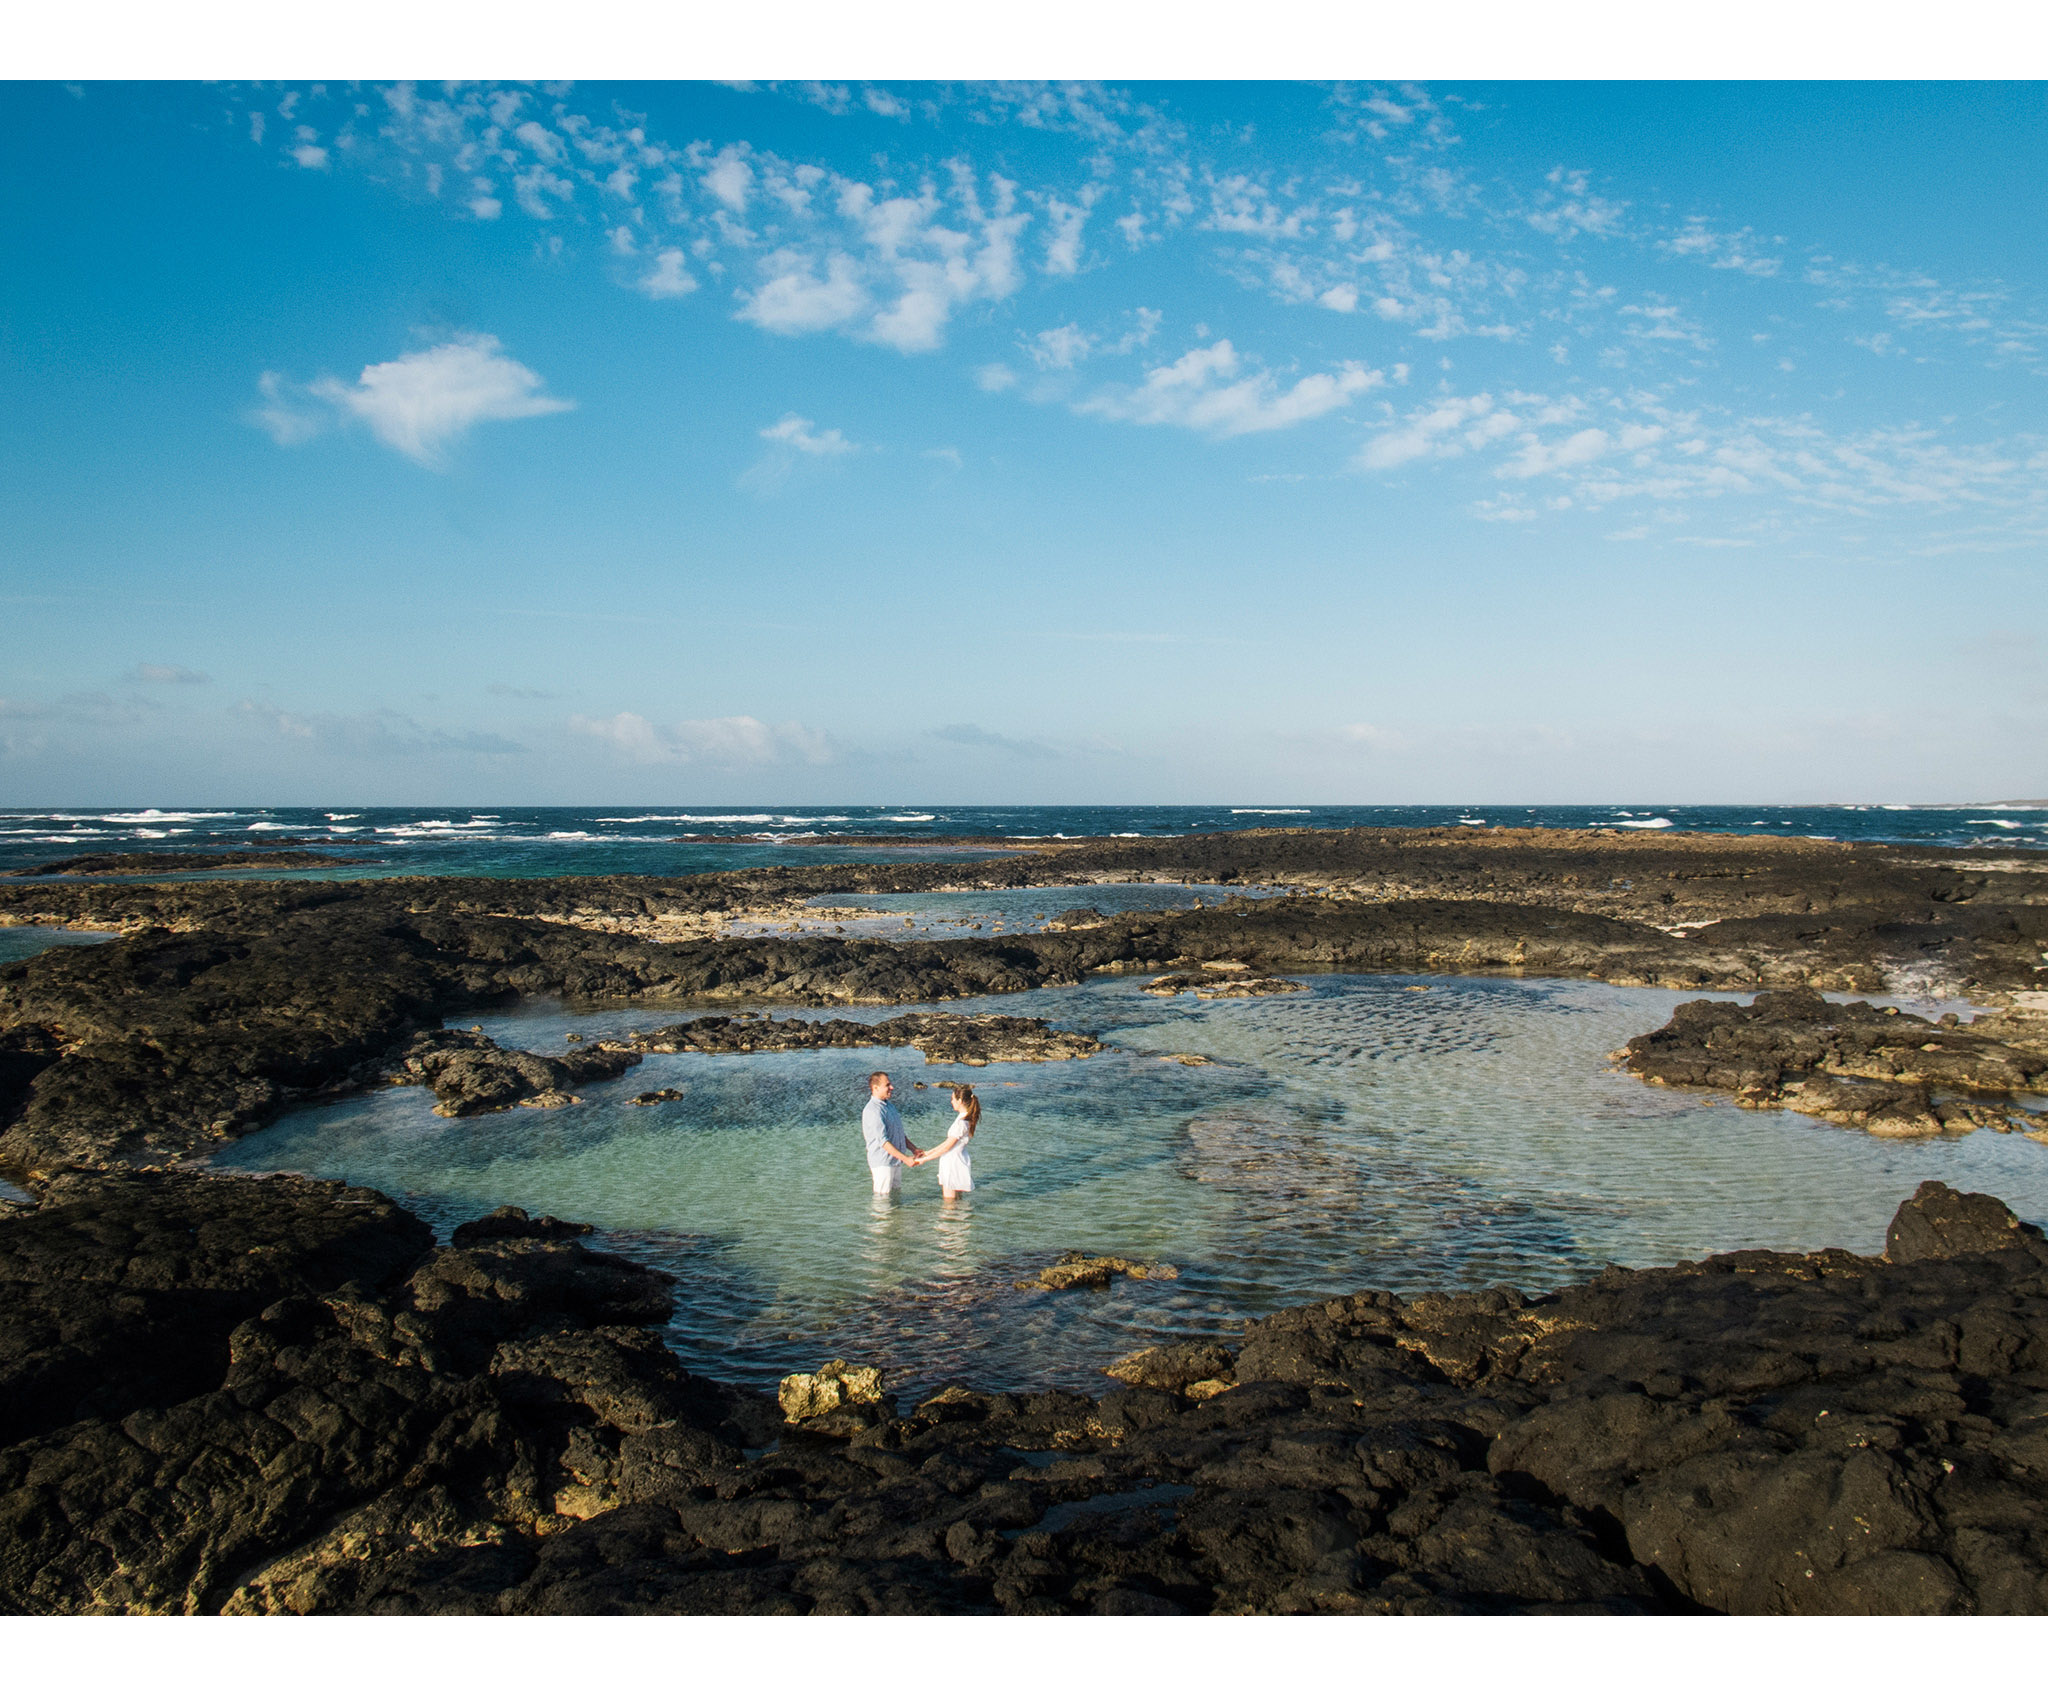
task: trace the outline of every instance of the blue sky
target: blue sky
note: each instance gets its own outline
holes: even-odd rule
[[[2040,84],[593,85],[31,85],[1,87],[0,804],[1197,801],[1941,800],[2048,794],[2043,552],[2048,536],[2048,95]]]

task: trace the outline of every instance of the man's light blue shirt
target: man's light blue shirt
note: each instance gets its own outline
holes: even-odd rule
[[[908,1154],[908,1147],[900,1114],[893,1104],[871,1095],[862,1115],[862,1129],[867,1151],[868,1164],[872,1170],[885,1170],[894,1163],[884,1149],[889,1144]]]

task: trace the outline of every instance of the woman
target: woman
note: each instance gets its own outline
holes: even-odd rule
[[[974,1189],[969,1145],[978,1125],[981,1108],[973,1089],[966,1085],[954,1085],[950,1096],[957,1115],[945,1142],[925,1156],[926,1160],[937,1159],[939,1167],[938,1173],[943,1199],[952,1201],[961,1193]]]

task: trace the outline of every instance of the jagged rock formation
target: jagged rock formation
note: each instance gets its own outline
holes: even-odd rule
[[[435,1114],[451,1118],[500,1111],[516,1106],[547,1108],[571,1104],[578,1100],[572,1089],[589,1081],[614,1079],[643,1057],[635,1049],[603,1043],[556,1058],[503,1048],[479,1031],[444,1031],[421,1032],[408,1047],[391,1082],[424,1084],[436,1093]]]
[[[1898,1213],[1889,1258],[1751,1253],[1604,1277],[1533,1300],[1500,1289],[1403,1301],[1373,1291],[1276,1314],[1248,1326],[1237,1344],[1171,1344],[1116,1361],[1104,1397],[950,1387],[901,1415],[870,1371],[838,1361],[788,1382],[785,1404],[684,1373],[650,1328],[668,1312],[662,1275],[587,1248],[577,1226],[501,1210],[437,1251],[420,1224],[380,1197],[332,1184],[178,1175],[76,1177],[49,1188],[38,1211],[0,1222],[9,1345],[0,1357],[0,1609],[17,1612],[1846,1612],[1979,1613],[2048,1611],[2048,1245],[1995,1201],[1925,1185]]]
[[[1728,1091],[1745,1107],[1785,1107],[1886,1135],[1929,1135],[1975,1128],[2019,1129],[2048,1141],[2048,1116],[2013,1102],[2013,1094],[2048,1089],[2048,1018],[2010,1014],[1978,1017],[1966,1026],[1952,1013],[1935,1022],[1863,1002],[1835,1005],[1812,992],[1782,991],[1758,994],[1750,1006],[1705,1000],[1680,1004],[1666,1027],[1631,1040],[1617,1056],[1628,1070],[1654,1083]]]

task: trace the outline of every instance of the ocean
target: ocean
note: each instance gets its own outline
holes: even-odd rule
[[[1846,841],[1980,847],[2048,848],[2048,802],[1907,807],[1895,805],[1744,806],[1016,806],[1012,807],[619,805],[594,808],[155,807],[114,809],[0,810],[0,872],[90,853],[295,847],[362,863],[283,874],[301,876],[478,875],[500,877],[625,874],[673,875],[768,865],[964,856],[941,839],[962,836],[1017,843],[1103,836],[1160,837],[1256,827],[1514,827],[1777,834]]]

